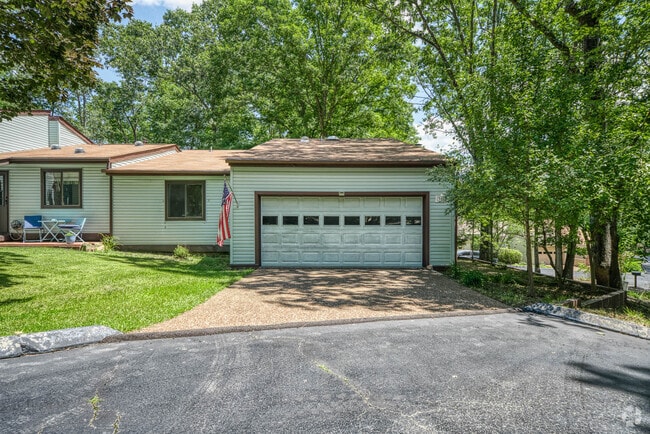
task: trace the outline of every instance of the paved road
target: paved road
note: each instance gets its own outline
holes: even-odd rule
[[[650,431],[650,341],[529,314],[509,313],[503,314],[381,322],[105,344],[59,352],[0,361],[0,432],[113,432],[116,426],[120,432],[466,432],[530,432],[613,433]]]

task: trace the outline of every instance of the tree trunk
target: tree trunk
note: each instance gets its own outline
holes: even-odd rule
[[[539,251],[538,228],[536,225],[534,228],[534,241],[533,245],[534,271],[536,273],[541,273],[541,269],[539,255]]]
[[[525,228],[526,250],[527,269],[528,285],[528,297],[535,297],[535,290],[533,276],[532,246],[531,237],[531,232],[530,211],[526,203]]]
[[[493,258],[492,243],[492,239],[493,223],[491,220],[488,224],[482,223],[480,229],[481,235],[481,242],[479,252],[479,258],[482,260],[492,262]]]
[[[617,227],[617,221],[616,217],[607,218],[603,216],[595,216],[592,221],[592,236],[593,262],[591,265],[594,271],[595,279],[598,285],[621,289],[622,283],[618,261],[618,247],[619,237]]]
[[[563,270],[563,279],[574,279],[574,274],[575,260],[577,245],[577,227],[578,226],[574,225],[569,228],[569,240],[567,243],[567,251],[564,269]]]

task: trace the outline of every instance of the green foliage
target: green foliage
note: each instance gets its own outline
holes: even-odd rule
[[[41,97],[50,102],[66,100],[70,89],[74,90],[94,82],[97,63],[94,57],[100,26],[112,21],[117,21],[131,16],[132,9],[127,0],[90,0],[81,2],[41,0],[3,0],[0,10],[0,44],[2,51],[0,59],[0,120],[9,119],[17,114],[34,108],[34,99]]]
[[[482,287],[485,280],[485,276],[480,271],[474,270],[470,270],[461,274],[460,279],[461,283],[466,286],[473,287]]]
[[[4,278],[4,285],[0,297],[0,336],[10,335],[18,332],[27,333],[100,324],[125,332],[145,327],[171,318],[203,302],[216,293],[248,274],[251,270],[230,270],[228,255],[219,254],[207,256],[195,255],[184,261],[178,261],[168,255],[123,252],[97,253],[55,248],[24,249],[24,248],[0,248],[0,273]],[[52,264],[65,264],[53,273]]]
[[[462,268],[457,264],[453,264],[448,268],[447,273],[449,276],[455,279],[459,279],[462,273]]]
[[[445,121],[454,130],[461,148],[455,154],[455,177],[449,197],[458,214],[469,220],[517,221],[527,228],[548,223],[554,228],[567,229],[570,240],[558,235],[557,240],[565,243],[577,241],[578,227],[588,236],[597,255],[598,280],[616,285],[619,277],[616,253],[621,250],[617,244],[621,239],[621,246],[648,245],[650,236],[650,202],[641,200],[650,189],[650,153],[647,49],[650,30],[650,7],[647,2],[628,0],[599,4],[597,8],[588,2],[570,2],[559,8],[554,0],[497,2],[481,1],[436,2],[371,0],[368,6],[397,31],[418,38],[419,57],[418,81],[430,98],[423,107],[432,119]]]
[[[642,264],[641,260],[635,257],[633,253],[629,252],[623,252],[620,257],[621,259],[621,264],[620,268],[622,273],[626,273],[634,271],[643,271]]]
[[[503,284],[512,284],[517,283],[517,280],[513,272],[505,272],[501,273],[496,273],[489,276],[489,280],[494,283]]]
[[[116,238],[112,235],[100,234],[100,239],[103,247],[103,251],[106,252],[110,252],[114,250],[115,250],[118,245],[118,242]]]
[[[508,265],[519,263],[522,261],[522,253],[515,249],[501,248],[498,253],[498,262]]]
[[[409,40],[390,32],[365,9],[356,3],[325,0],[305,1],[206,0],[188,12],[180,9],[166,12],[163,23],[157,26],[133,19],[125,26],[106,26],[101,43],[101,52],[106,64],[118,71],[119,81],[99,85],[90,102],[85,130],[89,136],[102,142],[131,142],[139,140],[200,148],[247,148],[273,137],[389,137],[413,142],[417,140],[412,123],[413,106],[407,101],[415,95],[411,71],[414,48]]]
[[[173,252],[173,256],[180,259],[185,259],[189,258],[190,254],[190,252],[188,248],[184,246],[178,245],[174,248]]]

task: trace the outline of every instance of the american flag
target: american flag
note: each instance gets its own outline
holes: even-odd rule
[[[219,219],[219,223],[218,232],[216,240],[219,246],[223,246],[223,242],[227,239],[231,238],[230,230],[229,225],[229,218],[230,210],[233,194],[228,188],[226,182],[224,182],[224,186],[222,199],[221,210]]]

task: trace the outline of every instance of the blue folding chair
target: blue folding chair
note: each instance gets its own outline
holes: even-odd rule
[[[42,215],[32,215],[30,216],[24,216],[23,229],[23,242],[38,242],[42,241]],[[38,234],[38,240],[28,240],[27,237],[29,233],[34,233],[34,232]]]

